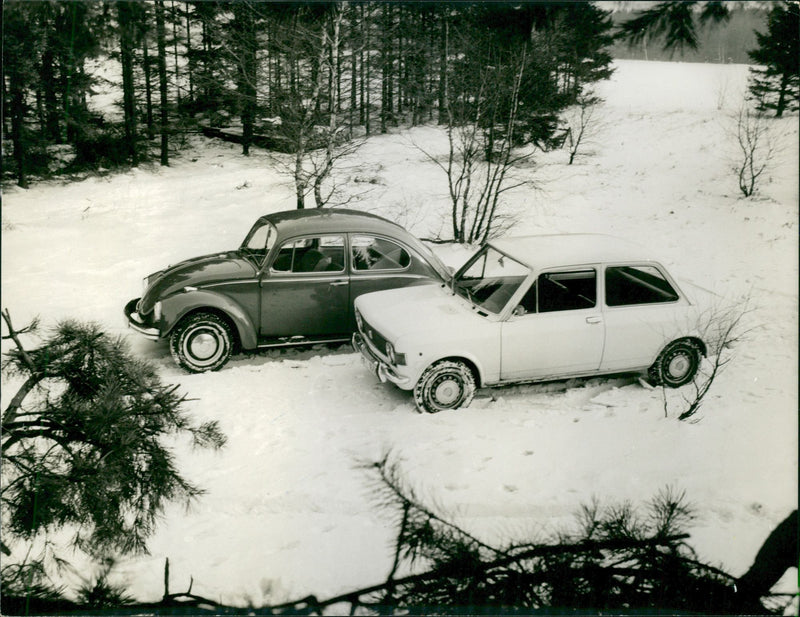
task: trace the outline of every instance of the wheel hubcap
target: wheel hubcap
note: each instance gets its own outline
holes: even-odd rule
[[[448,378],[436,384],[434,391],[434,397],[437,403],[444,406],[451,405],[457,401],[460,395],[461,391],[460,385],[455,379]]]
[[[199,333],[192,338],[189,345],[189,350],[193,357],[203,360],[208,359],[214,355],[218,347],[216,337],[208,333]]]
[[[691,367],[691,363],[688,357],[684,355],[679,355],[670,360],[668,369],[670,374],[675,378],[682,378],[687,374]]]

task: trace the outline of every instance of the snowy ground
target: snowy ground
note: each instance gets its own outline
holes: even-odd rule
[[[751,296],[748,326],[755,328],[711,391],[697,424],[665,416],[659,392],[644,388],[632,377],[601,378],[482,391],[469,409],[432,416],[417,414],[408,394],[376,382],[349,348],[281,351],[237,357],[220,373],[187,376],[173,364],[165,345],[145,341],[125,328],[121,307],[140,293],[142,276],[181,259],[236,246],[258,215],[294,207],[291,184],[261,152],[244,159],[230,143],[200,143],[165,169],[155,167],[69,184],[50,183],[5,191],[2,218],[2,304],[20,325],[39,314],[47,325],[66,317],[98,321],[110,332],[127,337],[135,353],[156,362],[166,382],[176,383],[195,400],[188,405],[198,419],[218,419],[230,441],[219,453],[197,452],[182,443],[176,445],[183,471],[208,491],[189,512],[171,507],[150,544],[151,555],[125,558],[115,573],[139,600],[158,599],[163,592],[163,560],[170,559],[171,591],[187,590],[228,603],[273,603],[314,594],[322,598],[383,581],[391,567],[392,524],[376,509],[360,461],[374,461],[389,447],[402,457],[409,480],[446,509],[458,523],[488,541],[504,538],[535,539],[570,524],[573,512],[596,495],[604,504],[627,500],[641,505],[667,485],[684,491],[698,513],[690,541],[701,558],[737,576],[745,571],[768,532],[797,505],[798,437],[798,116],[773,123],[785,146],[756,198],[740,199],[732,166],[731,118],[742,99],[747,72],[746,66],[625,61],[599,92],[607,100],[598,113],[600,124],[586,155],[569,167],[563,151],[540,156],[521,173],[537,181],[541,190],[519,189],[509,196],[507,213],[516,217],[514,234],[595,231],[630,237],[650,246],[676,274],[713,289],[729,300]],[[433,127],[370,138],[346,177],[351,191],[372,190],[359,207],[396,219],[422,237],[447,232],[444,179],[413,144],[435,149],[443,144]],[[457,266],[467,253],[455,247],[438,247],[444,259]],[[795,571],[780,583],[784,591],[796,589]]]

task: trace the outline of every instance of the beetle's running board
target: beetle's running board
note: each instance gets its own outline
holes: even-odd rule
[[[257,345],[257,349],[264,349],[284,347],[334,343],[349,342],[351,339],[351,335],[345,336],[331,337],[315,339],[303,337],[287,337],[261,342]]]

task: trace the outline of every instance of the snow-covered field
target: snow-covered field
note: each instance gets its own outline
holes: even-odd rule
[[[348,347],[268,352],[235,359],[218,374],[185,375],[173,364],[166,345],[148,342],[125,328],[121,307],[140,293],[142,276],[181,259],[236,246],[258,215],[294,207],[292,185],[260,151],[245,159],[233,144],[200,142],[165,168],[151,167],[70,184],[48,183],[5,191],[2,218],[2,305],[20,326],[39,314],[46,325],[67,317],[98,321],[110,332],[127,337],[134,352],[157,363],[165,382],[180,384],[197,419],[218,419],[230,442],[222,452],[194,452],[183,442],[175,445],[183,471],[208,491],[189,511],[171,506],[150,543],[151,555],[124,558],[115,574],[139,600],[156,600],[162,595],[164,559],[170,558],[171,592],[188,590],[227,603],[262,605],[316,594],[320,599],[383,581],[391,568],[393,528],[370,497],[370,479],[359,466],[390,449],[401,457],[410,482],[446,510],[456,522],[489,542],[503,538],[540,539],[572,522],[572,514],[595,495],[606,505],[626,500],[641,505],[666,486],[685,491],[697,514],[690,541],[700,558],[738,576],[747,569],[765,536],[798,504],[798,115],[773,122],[785,145],[755,199],[741,199],[731,167],[735,157],[729,119],[743,98],[747,66],[620,61],[612,79],[600,87],[597,134],[572,167],[563,151],[541,155],[520,173],[536,180],[541,190],[519,189],[509,195],[507,213],[516,217],[513,234],[599,231],[639,240],[661,256],[673,273],[715,290],[729,301],[750,295],[749,333],[710,392],[696,424],[665,416],[660,391],[643,388],[634,377],[601,378],[481,391],[469,409],[435,415],[418,415],[408,394],[375,381]],[[428,238],[449,228],[444,178],[413,144],[435,149],[444,145],[434,126],[370,138],[344,176],[351,191],[372,190],[357,207],[386,215]],[[456,266],[468,253],[459,247],[439,246],[443,259]],[[782,590],[796,590],[796,571],[781,581]]]

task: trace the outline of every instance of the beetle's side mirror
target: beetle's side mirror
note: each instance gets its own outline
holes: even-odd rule
[[[527,312],[524,306],[520,304],[516,306],[512,312],[513,316],[521,316],[527,314]]]

